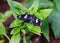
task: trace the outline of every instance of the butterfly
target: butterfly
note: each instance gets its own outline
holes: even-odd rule
[[[16,17],[20,20],[22,20],[27,23],[31,23],[35,26],[42,26],[42,21],[41,23],[40,18],[39,20],[36,16],[28,14],[21,14],[23,15],[19,15]]]

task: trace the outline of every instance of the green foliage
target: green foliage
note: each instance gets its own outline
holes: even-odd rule
[[[11,28],[15,27],[20,26],[22,25],[23,21],[17,19],[15,20],[11,23],[9,27]]]
[[[39,6],[40,10],[42,8],[53,8],[53,3],[48,0],[40,0],[39,2]]]
[[[2,15],[4,14],[0,13],[0,21],[2,21]]]
[[[7,0],[10,7],[13,12],[13,15],[16,19],[16,16],[21,14],[25,12],[24,11],[26,12],[27,10],[28,9],[23,6],[21,6],[23,5],[15,1],[9,0]]]
[[[60,28],[60,12],[56,9],[54,9],[51,14],[49,18],[50,21],[52,26],[52,29],[54,33],[56,38],[60,38],[60,30],[59,32]]]
[[[27,3],[25,4],[28,4],[33,0],[23,0]]]
[[[30,8],[29,7],[30,12],[32,9],[34,12],[38,10],[39,4],[39,0],[34,0],[34,1]]]
[[[0,13],[0,20],[3,22],[7,20],[12,14],[12,12],[13,11],[9,10],[7,11],[3,14],[4,13]]]
[[[2,22],[0,20],[0,35],[5,35],[6,33],[5,27],[4,26]]]
[[[6,21],[12,14],[12,12],[13,11],[9,10],[5,12],[3,16],[2,14],[4,20]]]
[[[8,11],[7,11],[3,14],[5,14],[4,16],[1,12],[0,15],[0,35],[4,35],[8,40],[10,40],[8,36],[7,35],[6,27],[3,25],[4,20],[5,21],[11,16],[12,12],[10,10]]]
[[[12,35],[19,33],[20,31],[20,27],[15,27],[11,32],[10,34],[14,34]]]
[[[11,37],[11,39],[9,43],[20,43],[20,33],[16,34]]]
[[[8,1],[8,3],[12,11],[13,11],[13,15],[15,17],[15,20],[10,25],[9,27],[14,29],[11,31],[11,34],[15,35],[15,34],[19,33],[19,31],[25,28],[26,28],[24,31],[22,31],[24,33],[25,30],[27,32],[26,29],[28,29],[30,32],[34,33],[34,34],[41,35],[41,33],[44,34],[44,35],[47,39],[49,41],[49,29],[48,29],[48,21],[45,22],[43,22],[44,25],[43,25],[42,31],[41,31],[41,27],[38,27],[38,26],[34,26],[32,24],[26,23],[26,24],[23,21],[17,19],[17,15],[23,14],[27,12],[27,13],[34,14],[38,18],[44,21],[46,20],[46,18],[48,18],[49,15],[49,16],[52,10],[52,9],[42,9],[40,10],[40,7],[44,6],[43,7],[45,7],[46,8],[46,6],[48,7],[49,6],[52,4],[48,0],[47,1],[44,1],[44,0],[42,1],[42,3],[38,3],[41,2],[41,0],[35,0],[32,3],[31,2],[32,0],[30,1],[30,0],[27,1],[25,0],[28,4],[27,4],[27,7],[30,4],[30,5],[28,9],[20,4],[21,4],[12,0],[7,0]],[[43,3],[47,3],[48,5],[45,4],[43,5]],[[25,33],[24,35],[27,34]],[[42,6],[40,4],[42,4]],[[24,36],[25,39],[25,36]],[[47,11],[49,11],[47,12]],[[25,25],[27,25],[25,26]],[[30,3],[29,2],[30,2]],[[48,3],[47,2],[48,2]],[[31,4],[30,4],[31,3]]]
[[[60,11],[60,0],[54,0],[55,4],[55,7],[58,8],[56,9]]]
[[[40,35],[41,31],[41,28],[37,26],[33,26],[33,24],[26,24],[29,31],[31,31],[31,32],[36,34],[39,35]]]
[[[26,41],[27,38],[26,38],[26,36],[25,36],[27,33],[31,32],[32,34],[36,34],[41,36],[42,33],[49,42],[51,40],[49,39],[49,26],[48,25],[49,24],[49,21],[51,23],[52,29],[56,38],[60,38],[60,34],[59,33],[60,33],[59,29],[60,30],[60,22],[59,21],[60,21],[60,7],[59,4],[60,4],[60,0],[53,0],[52,2],[48,0],[24,0],[26,2],[26,5],[24,6],[21,3],[19,3],[13,0],[7,0],[8,3],[10,7],[10,10],[6,11],[4,14],[6,15],[3,15],[2,13],[0,13],[0,35],[5,35],[8,38],[10,43],[20,43],[20,38],[21,38],[21,36],[23,36],[23,43],[27,43],[27,41]],[[42,27],[39,27],[39,26],[34,26],[33,24],[30,23],[24,23],[24,21],[20,20],[17,19],[17,17],[18,15],[21,15],[23,14],[26,13],[26,12],[30,14],[34,14],[37,18],[41,19],[42,22]],[[8,36],[6,35],[6,29],[5,26],[3,25],[3,22],[5,22],[12,15],[14,16],[15,20],[10,24],[9,28],[14,28],[12,29],[10,34],[12,34],[11,41]],[[19,33],[22,32],[22,35]],[[28,37],[30,37],[29,35]],[[54,10],[52,11],[52,10]],[[28,32],[28,31],[30,31]],[[30,35],[32,35],[30,34]],[[21,36],[20,35],[21,35]]]
[[[48,41],[50,41],[49,36],[49,28],[48,23],[48,19],[47,17],[44,21],[43,19],[43,24],[42,22],[43,25],[41,30],[43,34]]]
[[[43,10],[39,10],[39,12],[36,12],[34,13],[36,17],[42,20],[46,19],[50,14],[52,10],[53,9],[41,9]],[[48,11],[48,12],[47,13],[47,11]]]

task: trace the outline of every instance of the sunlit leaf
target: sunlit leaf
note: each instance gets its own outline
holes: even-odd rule
[[[26,32],[24,29],[21,29],[22,32],[25,36]]]
[[[21,11],[23,11],[23,14],[25,10],[26,12],[28,9],[26,7],[19,3],[15,1],[13,1],[14,7]]]
[[[32,24],[26,24],[28,28],[29,31],[35,34],[40,35],[41,31],[41,28],[37,26],[35,26]]]
[[[18,34],[16,33],[20,32],[20,27],[15,27],[11,32],[10,34]]]
[[[52,11],[52,9],[42,9],[44,10],[40,10],[41,17],[44,19],[45,19],[49,16]]]
[[[8,43],[20,43],[20,33],[17,34],[12,36],[10,42]]]
[[[3,16],[2,18],[3,14],[1,12],[0,14],[0,21],[4,20],[3,19]]]
[[[4,26],[2,22],[0,20],[0,35],[5,35],[6,33],[5,27]]]
[[[10,7],[14,14],[13,14],[16,19],[17,13],[19,15],[23,13],[27,10],[24,6],[21,6],[23,5],[15,1],[7,0]]]
[[[29,9],[30,10],[37,11],[39,6],[39,0],[34,0],[33,3]]]
[[[52,9],[42,9],[44,10],[39,10],[39,12],[34,12],[35,16],[40,19],[44,20],[45,19],[49,16],[52,11]],[[48,11],[48,12],[47,13],[47,11]]]
[[[13,11],[9,10],[8,11],[7,10],[3,16],[3,19],[6,20],[12,15],[12,12]]]
[[[17,26],[21,26],[23,21],[17,19],[15,20],[10,24],[10,28],[17,27]]]

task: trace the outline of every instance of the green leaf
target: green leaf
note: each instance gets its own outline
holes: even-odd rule
[[[28,4],[33,0],[23,0]]]
[[[56,7],[60,12],[60,0],[54,0]]]
[[[21,30],[23,34],[23,43],[26,43],[26,36],[25,38],[26,31],[23,29],[21,29]]]
[[[12,14],[12,12],[13,11],[9,10],[5,12],[5,14],[0,13],[0,20],[3,22],[7,20]]]
[[[26,32],[24,29],[21,29],[22,32],[25,36]]]
[[[19,33],[20,31],[20,27],[15,27],[11,32],[10,34],[14,34],[12,35]]]
[[[12,11],[10,10],[8,10],[8,12],[7,10],[3,16],[4,21],[5,21],[12,15]]]
[[[60,12],[58,10],[54,9],[52,13],[51,13],[49,17],[49,21],[51,22],[52,29],[55,35],[55,38],[60,38]]]
[[[0,14],[0,21],[4,20],[3,19],[3,16],[2,18],[3,14],[1,12]]]
[[[18,4],[17,6],[20,4],[18,3],[13,3],[15,2],[11,0],[7,0],[8,3],[10,7],[13,12],[13,17],[14,15],[15,19],[17,18],[17,14],[20,15],[21,13],[20,9],[14,8],[16,7],[15,4]]]
[[[34,12],[38,10],[39,4],[39,0],[34,0],[33,3],[29,9],[31,12],[33,9]]]
[[[53,3],[48,0],[39,0],[39,8],[53,8]]]
[[[42,9],[44,10],[39,10],[39,12],[34,12],[35,16],[38,18],[43,20],[47,18],[50,14],[52,10],[53,9]],[[47,13],[47,11],[48,11],[48,12]]]
[[[48,41],[50,41],[49,36],[49,31],[48,22],[48,18],[44,20],[43,19],[42,25],[43,23],[42,27],[41,32],[42,30],[42,33]]]
[[[13,1],[14,7],[21,11],[25,11],[23,13],[28,10],[26,7],[19,3],[15,1]]]
[[[8,43],[20,43],[20,33],[17,34],[12,36],[10,42]]]
[[[27,8],[26,8],[23,6],[21,6],[23,5],[15,1],[7,0],[8,3],[11,9],[14,13],[15,14],[13,14],[16,19],[17,13],[19,15],[24,13],[25,11],[26,13]]]
[[[0,35],[5,35],[6,33],[5,27],[4,26],[2,22],[0,20]]]
[[[23,21],[17,19],[15,20],[11,23],[9,27],[11,28],[15,27],[20,26],[22,25]]]
[[[41,31],[41,28],[37,26],[35,26],[32,24],[26,24],[29,31],[35,34],[40,35]]]
[[[33,2],[33,0],[24,0],[26,3],[25,7],[26,6],[29,10],[30,5],[31,6]]]
[[[44,19],[46,19],[50,14],[52,10],[53,9],[42,9],[44,10],[40,10],[41,17]],[[48,12],[47,13],[47,11],[48,11]]]

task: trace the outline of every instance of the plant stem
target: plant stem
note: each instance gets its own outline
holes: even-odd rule
[[[25,34],[23,37],[23,43],[26,43]]]
[[[5,33],[5,37],[10,41],[10,39]]]

